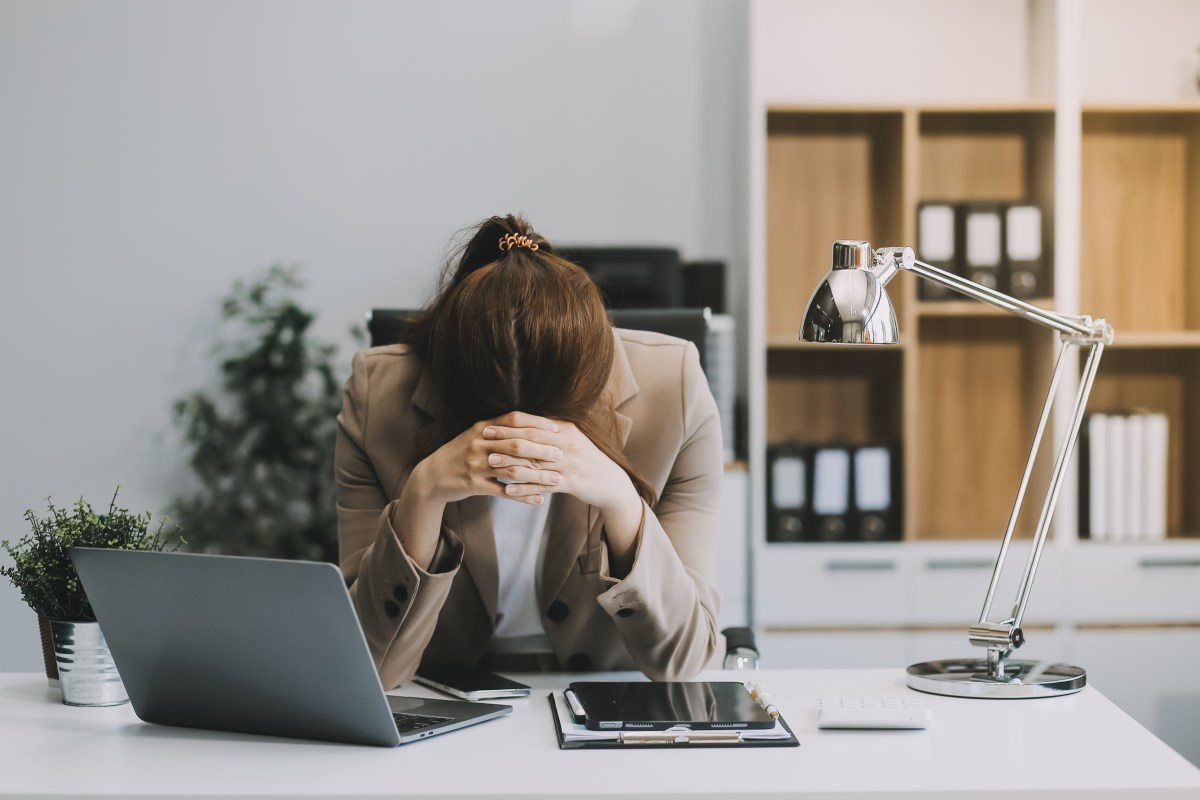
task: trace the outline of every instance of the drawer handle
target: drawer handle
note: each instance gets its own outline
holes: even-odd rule
[[[858,561],[838,560],[826,562],[825,567],[826,571],[843,571],[847,572],[856,571],[890,571],[896,569],[896,562],[892,560]]]
[[[994,564],[993,560],[979,559],[934,559],[926,562],[925,567],[930,570],[964,570],[987,569],[992,568]]]
[[[1139,566],[1143,568],[1160,568],[1183,567],[1200,567],[1200,559],[1190,558],[1144,558],[1140,560]]]

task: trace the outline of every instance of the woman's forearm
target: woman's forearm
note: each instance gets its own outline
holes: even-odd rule
[[[642,524],[643,510],[643,501],[626,475],[625,479],[615,492],[612,501],[598,508],[603,519],[608,549],[610,575],[615,578],[623,579],[632,568],[637,542],[637,536]]]
[[[429,484],[424,478],[423,463],[414,468],[393,509],[391,521],[402,548],[411,560],[425,570],[430,568],[436,550],[446,503],[434,495]]]

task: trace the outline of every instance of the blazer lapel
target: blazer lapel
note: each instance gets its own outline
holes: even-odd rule
[[[472,496],[453,504],[457,516],[458,530],[464,546],[463,563],[477,590],[494,630],[498,601],[498,561],[490,507],[490,499],[486,496]]]

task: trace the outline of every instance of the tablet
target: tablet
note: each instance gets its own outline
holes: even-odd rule
[[[572,682],[569,688],[583,708],[586,728],[594,730],[664,730],[674,727],[684,727],[694,730],[759,729],[773,728],[775,721],[754,698],[743,684],[738,682]]]

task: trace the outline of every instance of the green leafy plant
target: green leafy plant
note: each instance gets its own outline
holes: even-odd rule
[[[215,352],[220,359],[220,392],[197,391],[175,403],[175,414],[191,449],[190,464],[201,486],[194,495],[175,499],[171,510],[195,547],[208,552],[336,561],[337,546],[333,457],[342,381],[335,368],[336,346],[316,340],[309,331],[316,315],[301,306],[295,296],[302,285],[295,267],[274,266],[254,281],[237,281],[222,305],[222,324]]]
[[[154,532],[150,531],[151,513],[136,514],[116,506],[117,491],[114,493],[108,512],[99,514],[80,497],[72,509],[57,508],[48,497],[48,517],[39,517],[30,509],[24,514],[32,530],[17,542],[3,541],[0,545],[15,562],[12,566],[0,566],[0,576],[7,577],[20,592],[25,602],[36,612],[47,619],[71,621],[95,621],[95,616],[68,554],[73,546],[160,551],[183,542],[175,530],[164,534],[165,517]]]

